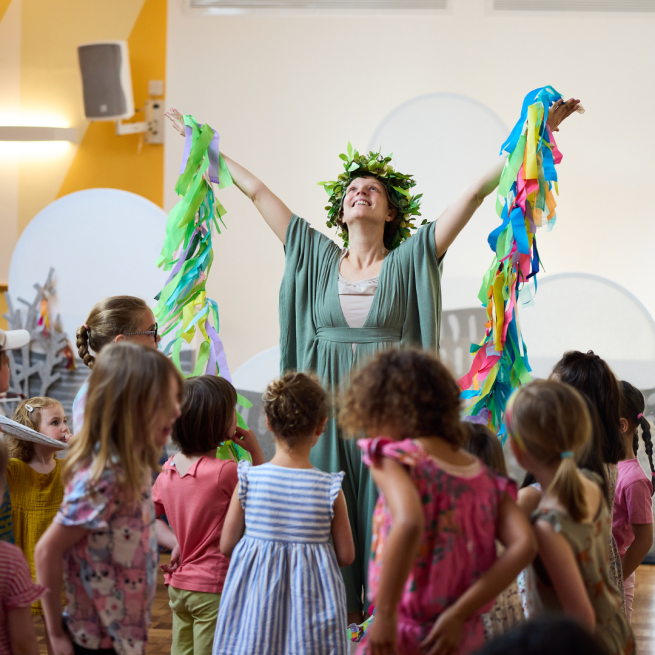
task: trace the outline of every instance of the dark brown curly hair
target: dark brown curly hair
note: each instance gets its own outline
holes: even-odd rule
[[[321,421],[327,418],[329,409],[328,396],[315,376],[297,372],[288,372],[280,378],[269,384],[263,396],[264,411],[270,427],[276,438],[282,439],[291,448],[306,438],[314,436],[314,432]]]
[[[386,427],[398,432],[405,438],[437,436],[456,446],[461,446],[466,439],[460,420],[460,388],[445,366],[434,356],[426,352],[408,349],[387,351],[381,354],[354,376],[350,387],[345,394],[339,416],[340,425],[350,435],[359,436],[363,433],[370,436],[384,435]]]

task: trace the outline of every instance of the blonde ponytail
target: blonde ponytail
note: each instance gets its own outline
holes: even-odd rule
[[[511,399],[506,412],[506,422],[509,435],[519,448],[526,450],[542,464],[547,465],[560,461],[554,478],[546,493],[554,495],[575,521],[582,521],[587,514],[583,483],[579,475],[576,458],[591,439],[591,419],[584,398],[572,387],[560,382],[550,380],[533,382],[519,390]]]
[[[553,480],[546,493],[555,496],[562,505],[566,507],[573,520],[577,522],[581,521],[587,516],[587,507],[584,495],[584,489],[583,484],[578,474],[578,468],[572,456],[563,457]],[[566,450],[567,454],[571,452]]]

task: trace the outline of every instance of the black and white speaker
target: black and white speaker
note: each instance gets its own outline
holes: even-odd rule
[[[126,41],[105,41],[86,44],[78,46],[78,56],[82,80],[85,116],[90,120],[117,120],[132,117],[135,113],[128,46]]]

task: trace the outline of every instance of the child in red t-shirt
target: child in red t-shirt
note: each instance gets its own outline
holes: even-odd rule
[[[153,488],[159,544],[172,550],[170,565],[163,565],[173,616],[172,655],[190,651],[197,655],[211,655],[217,615],[222,591],[230,560],[221,553],[219,547],[223,526],[232,495],[238,483],[236,462],[216,459],[216,451],[220,443],[235,436],[241,437],[239,444],[251,454],[254,465],[263,464],[264,457],[254,433],[238,428],[235,408],[237,397],[233,386],[223,378],[212,376],[200,376],[186,382],[181,415],[175,427],[173,439],[181,451],[166,462]],[[160,518],[162,514],[166,516],[171,528]]]
[[[627,617],[630,621],[634,596],[635,578],[635,571],[653,544],[653,528],[652,499],[653,490],[652,477],[655,473],[652,456],[653,452],[649,421],[642,415],[646,408],[643,393],[627,382],[622,381],[623,398],[621,416],[621,425],[624,437],[625,459],[618,462],[618,478],[616,486],[612,530],[622,562]],[[639,436],[638,431],[640,427],[652,471],[650,480],[643,470],[636,455],[639,444]]]

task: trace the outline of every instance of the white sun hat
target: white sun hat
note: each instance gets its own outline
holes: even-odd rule
[[[30,343],[30,333],[24,329],[5,331],[0,328],[0,350],[12,350],[21,348]]]

